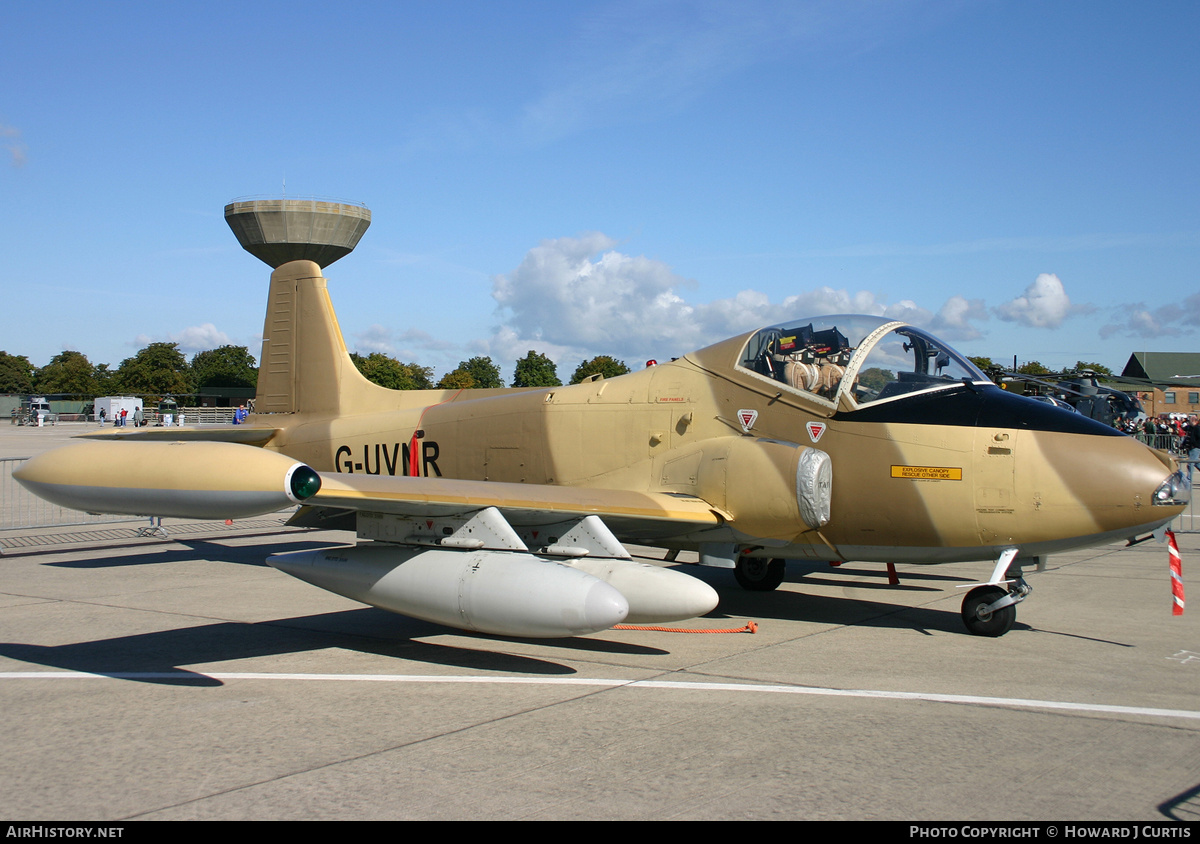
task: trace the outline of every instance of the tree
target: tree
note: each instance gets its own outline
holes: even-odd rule
[[[557,374],[556,365],[546,355],[530,350],[525,357],[517,361],[512,384],[515,387],[561,386],[561,381]]]
[[[365,357],[351,352],[351,358],[360,372],[370,381],[386,388],[398,390],[420,390],[432,388],[432,368],[422,367],[415,363],[402,363],[396,359],[379,352],[373,352]]]
[[[438,389],[475,388],[496,388],[504,386],[500,373],[499,367],[488,357],[477,356],[467,361],[460,362],[457,368],[442,378],[438,385]]]
[[[135,356],[123,360],[116,374],[116,388],[126,393],[159,396],[190,392],[190,370],[185,357],[179,350],[177,343],[155,342],[142,349]]]
[[[1020,366],[1016,371],[1020,374],[1031,375],[1043,375],[1050,374],[1051,371],[1038,361],[1030,361]]]
[[[872,391],[876,393],[880,392],[886,385],[896,380],[895,373],[891,370],[884,369],[879,367],[871,367],[861,372],[859,378],[859,385],[864,388]]]
[[[48,364],[37,371],[35,389],[42,393],[74,394],[91,396],[96,394],[97,385],[94,367],[85,355],[77,351],[65,350],[53,358]]]
[[[1088,370],[1093,371],[1098,378],[1112,378],[1114,374],[1111,369],[1101,363],[1077,361],[1074,366],[1067,370],[1064,374],[1071,373],[1079,373]]]
[[[437,389],[467,389],[474,388],[476,385],[470,374],[460,368],[444,375],[437,385]]]
[[[33,391],[33,384],[34,368],[26,356],[11,355],[4,351],[0,351],[0,393],[29,393]]]
[[[252,388],[257,385],[258,372],[255,360],[246,346],[223,345],[215,349],[199,352],[194,355],[191,364],[192,382],[196,391],[208,388],[233,387],[245,387]]]
[[[98,396],[111,395],[115,392],[116,380],[116,372],[110,370],[108,364],[97,364],[94,369],[95,393]]]
[[[574,384],[580,383],[587,377],[594,374],[599,374],[607,378],[629,373],[631,371],[626,364],[607,355],[600,355],[580,364],[575,371],[569,383]]]
[[[985,373],[994,368],[999,368],[990,357],[976,356],[968,356],[967,359]]]

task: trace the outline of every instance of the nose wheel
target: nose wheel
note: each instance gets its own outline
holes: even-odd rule
[[[1033,590],[1019,577],[1012,583],[1012,588],[1008,590],[996,585],[984,585],[972,589],[964,599],[961,610],[962,619],[969,632],[974,635],[990,637],[998,637],[1007,633],[1014,623],[1016,615],[1016,604],[1022,600]]]

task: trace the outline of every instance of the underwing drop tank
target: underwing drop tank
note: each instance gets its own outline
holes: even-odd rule
[[[279,570],[324,589],[385,610],[457,628],[506,636],[549,638],[567,637],[605,630],[625,620],[630,605],[616,588],[586,573],[524,553],[502,551],[425,548],[378,543],[273,555],[266,561]]]

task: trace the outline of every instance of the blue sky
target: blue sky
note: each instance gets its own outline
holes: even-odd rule
[[[490,353],[510,379],[514,361],[531,348],[551,354],[566,377],[583,358],[610,353],[631,363],[670,358],[744,330],[809,314],[851,311],[901,315],[945,337],[966,353],[1064,366],[1081,359],[1120,368],[1132,351],[1200,350],[1200,4],[1193,2],[814,2],[606,2],[81,3],[49,1],[8,6],[0,36],[0,234],[7,266],[0,348],[43,365],[65,348],[114,367],[152,340],[174,340],[188,353],[230,342],[259,351],[268,268],[239,248],[221,213],[231,199],[255,195],[313,195],[362,201],[374,219],[357,250],[325,271],[350,349],[383,352],[445,372],[467,357]]]

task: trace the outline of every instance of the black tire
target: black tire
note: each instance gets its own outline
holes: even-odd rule
[[[742,588],[752,591],[771,591],[776,589],[783,581],[785,573],[785,564],[783,559],[768,559],[743,556],[738,559],[734,572],[736,580]]]
[[[980,614],[982,609],[1007,594],[1006,590],[996,586],[980,586],[970,591],[963,602],[961,612],[963,622],[971,634],[990,637],[998,637],[1007,633],[1015,621],[1016,611],[1015,605],[1010,605],[993,612]]]

